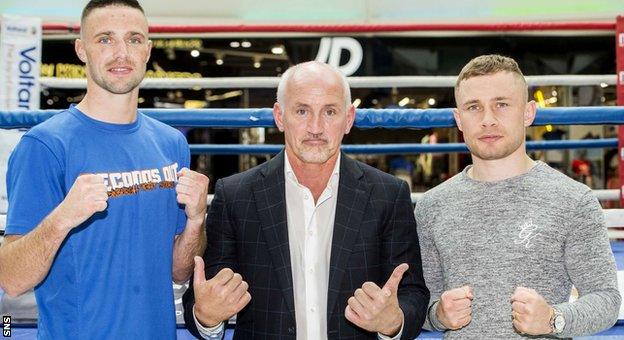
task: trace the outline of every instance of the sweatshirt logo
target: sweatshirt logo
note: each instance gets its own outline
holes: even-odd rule
[[[523,224],[520,228],[520,233],[519,231],[518,238],[513,242],[516,244],[524,244],[525,248],[528,249],[533,245],[532,241],[539,235],[540,235],[539,230],[541,227],[532,223],[531,219]]]

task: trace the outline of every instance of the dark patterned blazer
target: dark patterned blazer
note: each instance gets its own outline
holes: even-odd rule
[[[405,316],[402,339],[413,339],[418,335],[424,321],[430,294],[424,283],[416,225],[407,184],[395,177],[350,158],[343,153],[341,157],[339,185],[331,250],[327,312],[327,338],[332,339],[355,339],[376,338],[376,334],[361,329],[345,319],[344,312],[348,298],[368,280],[382,287],[396,266],[404,262],[410,265],[399,286],[398,299]],[[291,264],[289,248],[285,194],[284,156],[283,151],[271,160],[249,170],[217,181],[214,198],[209,209],[206,225],[208,243],[204,258],[206,265],[206,277],[210,278],[223,268],[228,267],[237,272],[248,282],[252,300],[237,316],[234,339],[296,339],[296,331]],[[194,295],[192,285],[184,295],[185,319],[188,330],[199,337],[193,318]]]

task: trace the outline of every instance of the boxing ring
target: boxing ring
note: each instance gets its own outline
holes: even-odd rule
[[[595,75],[527,76],[528,86],[563,85],[575,86],[600,84],[617,85],[618,107],[573,107],[539,108],[533,126],[550,125],[624,125],[624,43],[624,18],[619,17],[617,23],[528,23],[481,25],[477,24],[421,25],[366,25],[310,26],[277,25],[199,26],[150,26],[150,32],[166,36],[173,34],[209,35],[215,33],[242,33],[246,32],[265,33],[294,32],[334,34],[357,34],[381,32],[429,31],[447,31],[502,32],[594,30],[616,32],[618,48],[618,75]],[[231,129],[275,128],[271,108],[253,109],[140,109],[147,115],[175,127],[227,128]],[[357,109],[354,126],[358,129],[423,129],[456,127],[451,108],[437,109]],[[275,88],[280,78],[268,77],[244,78],[147,79],[142,83],[141,88],[192,88],[198,86],[204,88]],[[351,144],[342,146],[342,150],[349,154],[383,154],[468,153],[464,143],[421,144],[416,143],[396,144]],[[618,138],[590,140],[565,140],[527,141],[527,150],[603,149],[609,148],[621,150],[619,159],[620,183],[624,183],[624,129],[620,126]],[[395,77],[349,77],[351,87],[453,87],[456,77],[438,76],[399,76]],[[191,144],[191,154],[232,155],[250,154],[259,155],[273,155],[280,151],[284,145],[272,144]],[[624,239],[624,209],[605,209],[604,212],[618,268],[619,291],[624,292],[624,243],[614,239]],[[57,114],[61,110],[39,110],[35,111],[0,111],[0,129],[30,128]],[[82,80],[42,78],[41,86],[59,88],[85,88],[86,82]],[[624,338],[624,314],[621,308],[620,319],[614,328],[584,339],[610,339]],[[80,30],[77,25],[45,24],[44,31],[47,35],[74,34]],[[31,324],[14,325],[14,337],[29,339],[36,338],[36,325]],[[622,200],[622,190],[594,190],[600,200]],[[178,339],[192,339],[181,323],[178,330]],[[435,332],[423,332],[419,338],[440,338],[442,334]],[[5,216],[0,215],[0,231],[4,230]],[[421,193],[412,193],[412,201],[416,201]],[[231,338],[232,330],[228,329],[226,338]],[[173,286],[178,290],[183,287]],[[182,295],[176,294],[177,300]]]

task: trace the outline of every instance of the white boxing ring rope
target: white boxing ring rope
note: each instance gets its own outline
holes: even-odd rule
[[[617,230],[612,228],[624,227],[624,209],[603,209],[604,214],[607,226],[609,229],[609,238],[624,238],[624,230]],[[594,195],[601,201],[607,201],[618,200],[620,193],[618,189],[608,189],[604,190],[593,190]],[[6,214],[0,214],[0,230],[3,234],[6,224]],[[414,205],[420,197],[422,197],[423,193],[411,193],[411,200]],[[209,194],[207,198],[207,204],[210,205],[214,197],[214,194]]]
[[[279,77],[220,77],[216,78],[146,78],[141,84],[141,88],[148,89],[166,89],[219,88],[276,88],[279,82]],[[352,88],[394,88],[416,87],[431,88],[446,88],[453,87],[457,78],[456,76],[372,76],[370,77],[347,77],[349,84]],[[552,75],[530,76],[525,77],[529,86],[550,86],[554,85],[571,86],[584,86],[604,84],[611,86],[616,85],[617,79],[615,75]],[[43,88],[86,89],[86,79],[71,79],[51,77],[42,77],[39,82]]]

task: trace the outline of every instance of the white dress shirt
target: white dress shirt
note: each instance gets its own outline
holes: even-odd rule
[[[293,290],[297,335],[297,339],[322,339],[327,337],[327,302],[331,248],[338,191],[340,160],[339,155],[328,183],[316,202],[310,190],[299,183],[293,171],[286,153],[285,154],[284,170],[285,176],[285,194],[289,243],[293,280]]]

